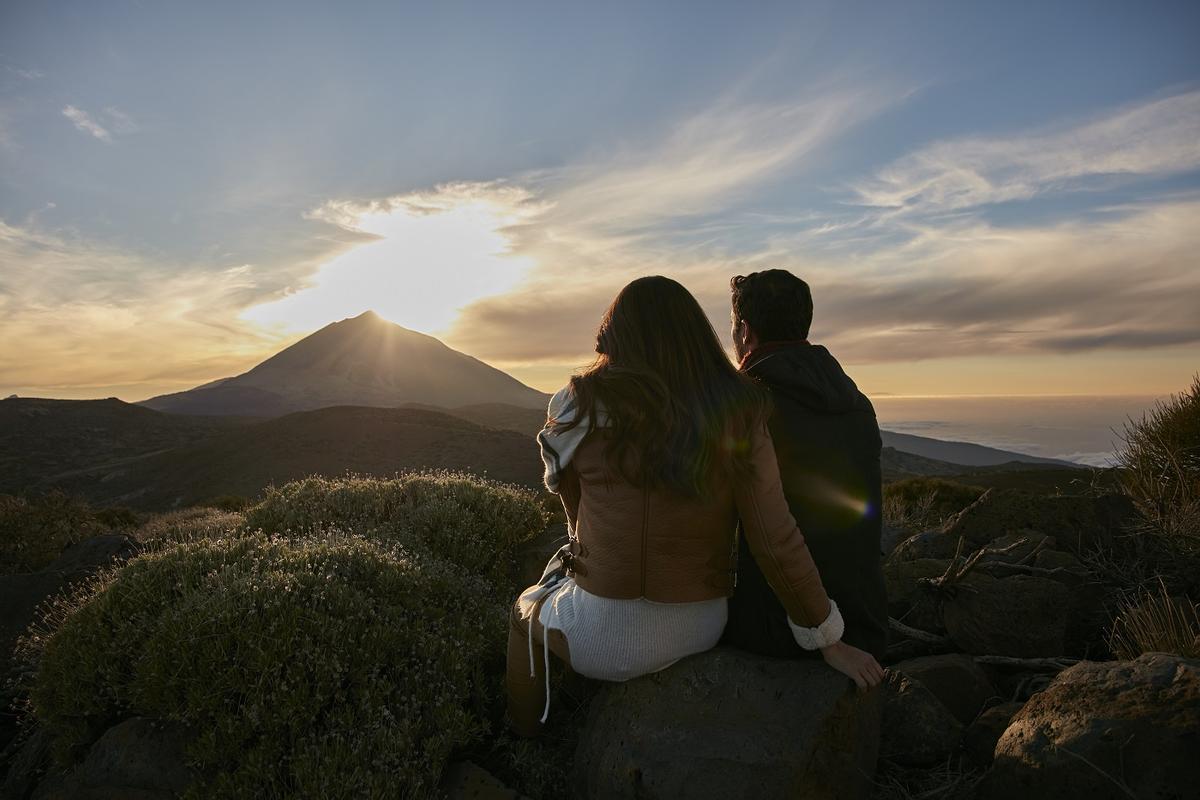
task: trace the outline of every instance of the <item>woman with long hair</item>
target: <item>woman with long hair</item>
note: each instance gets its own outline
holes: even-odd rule
[[[550,652],[583,676],[618,682],[656,671],[717,645],[727,619],[727,597],[733,594],[739,517],[751,552],[787,611],[789,626],[802,648],[820,651],[827,662],[864,688],[878,684],[884,672],[872,655],[840,642],[843,624],[835,602],[829,599],[784,495],[767,421],[770,404],[762,389],[734,368],[697,300],[678,282],[658,276],[637,279],[622,289],[604,315],[596,338],[597,361],[551,398],[546,426],[539,435],[547,488],[561,496],[568,520],[569,542],[558,553],[562,569],[548,571],[539,584],[524,591],[512,610],[507,659],[508,712],[513,729],[521,735],[536,735],[549,712],[548,672]]]

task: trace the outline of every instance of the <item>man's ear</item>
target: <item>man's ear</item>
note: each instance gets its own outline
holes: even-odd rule
[[[747,348],[751,348],[758,343],[758,338],[754,331],[745,320],[740,320],[738,327],[738,334],[744,344]]]

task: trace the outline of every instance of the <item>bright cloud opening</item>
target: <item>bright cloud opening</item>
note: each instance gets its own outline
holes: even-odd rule
[[[486,184],[458,184],[438,187],[434,192],[404,195],[373,203],[332,202],[312,215],[372,238],[323,264],[308,284],[278,300],[245,310],[243,319],[296,331],[308,331],[369,309],[407,328],[435,335],[449,328],[461,308],[483,298],[512,290],[534,265],[532,258],[512,253],[512,238],[506,230],[538,212],[523,190]]]

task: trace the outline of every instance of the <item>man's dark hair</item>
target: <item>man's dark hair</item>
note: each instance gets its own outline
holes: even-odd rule
[[[735,319],[746,322],[762,343],[777,341],[802,340],[808,338],[813,316],[813,303],[810,288],[806,282],[785,270],[771,269],[731,278],[732,306]]]

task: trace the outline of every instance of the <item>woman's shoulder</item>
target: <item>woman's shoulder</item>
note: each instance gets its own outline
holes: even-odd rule
[[[547,408],[547,422],[564,422],[569,420],[574,414],[576,406],[575,397],[570,383],[560,389],[550,398]]]

